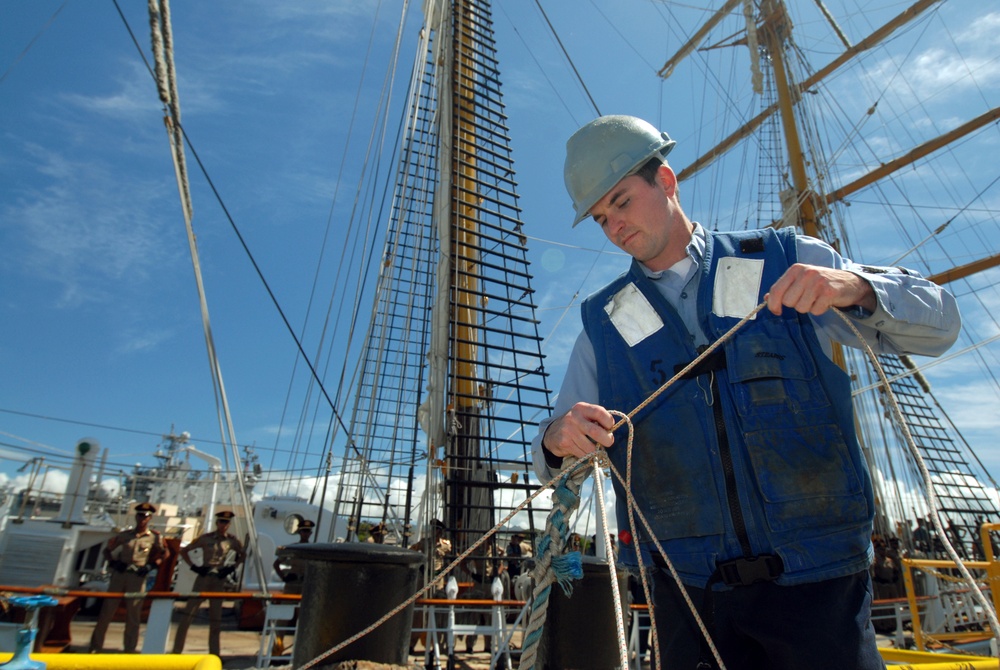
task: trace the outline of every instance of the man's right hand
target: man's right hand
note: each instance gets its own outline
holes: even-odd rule
[[[614,417],[602,406],[580,402],[574,405],[565,415],[553,421],[548,427],[542,442],[543,446],[554,455],[562,457],[584,457],[595,451],[597,446],[610,447],[614,441],[611,429],[615,423]]]

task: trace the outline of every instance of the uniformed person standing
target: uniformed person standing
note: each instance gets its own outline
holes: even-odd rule
[[[408,548],[428,556],[429,551],[433,569],[432,577],[435,577],[442,572],[453,552],[451,541],[444,537],[446,528],[440,519],[433,519],[428,526],[427,531],[421,539]],[[446,597],[444,576],[436,579],[433,590],[425,597],[442,599]],[[426,633],[411,633],[410,654],[416,654],[415,646],[418,641],[426,643]],[[447,615],[439,608],[436,619],[436,626],[439,631],[445,630],[447,625]],[[425,623],[422,610],[415,611],[414,628],[423,628]],[[442,633],[440,644],[445,647],[446,636]],[[418,587],[423,588],[425,575],[421,574],[421,579]]]
[[[273,566],[276,573],[284,583],[283,592],[287,594],[302,594],[306,565],[306,560],[295,557],[275,558]],[[299,537],[299,543],[309,543],[315,526],[313,521],[306,519],[299,523],[296,531]],[[276,638],[272,654],[279,655],[284,654],[284,634],[279,634]],[[299,610],[295,610],[295,615],[291,619],[283,620],[279,624],[283,627],[292,627],[296,625]]]
[[[228,532],[230,523],[235,515],[230,511],[223,511],[215,515],[216,528],[214,532],[204,534],[180,550],[179,556],[198,575],[193,586],[194,592],[221,592],[227,590],[227,578],[236,571],[245,559],[245,553],[242,543]],[[174,640],[173,653],[182,653],[185,644],[187,632],[204,598],[191,598],[183,610]],[[209,642],[209,652],[219,657],[222,608],[222,600],[213,597],[209,603],[210,619]],[[189,555],[193,549],[201,549],[202,555],[201,565],[195,566]],[[235,562],[228,562],[230,554],[235,554]]]
[[[305,560],[298,558],[276,558],[273,564],[275,572],[284,583],[283,592],[287,594],[301,594],[305,570]],[[298,525],[297,532],[299,536],[299,543],[309,543],[315,524],[312,520],[303,520]]]
[[[149,528],[150,522],[157,509],[152,504],[145,502],[135,506],[135,527],[120,533],[110,539],[103,551],[111,572],[108,592],[141,593],[146,591],[146,577],[151,570],[158,567],[169,553],[159,532]],[[125,598],[126,619],[124,633],[124,653],[134,653],[137,648],[141,617],[142,598]],[[107,630],[117,608],[120,598],[107,598],[103,601],[97,624],[92,634],[89,647],[91,653],[102,653]]]

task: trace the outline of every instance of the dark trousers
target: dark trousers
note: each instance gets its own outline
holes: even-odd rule
[[[815,670],[884,670],[885,666],[877,649],[875,634],[870,618],[872,593],[869,572],[864,572],[821,582],[792,586],[780,586],[770,581],[713,592],[710,599],[712,616],[706,617],[705,590],[692,587],[686,589],[699,612],[728,670],[797,670],[805,666]],[[653,592],[657,633],[665,667],[680,670],[695,670],[700,660],[709,661],[711,669],[716,667],[714,658],[703,643],[703,637],[668,570],[658,569],[654,572]]]

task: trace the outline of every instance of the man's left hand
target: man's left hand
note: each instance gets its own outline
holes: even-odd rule
[[[871,285],[861,277],[848,271],[796,263],[790,267],[775,283],[765,297],[768,309],[779,316],[783,307],[790,307],[801,313],[808,313],[819,316],[832,307],[846,308],[856,306],[860,306],[873,313],[877,307],[877,300]]]

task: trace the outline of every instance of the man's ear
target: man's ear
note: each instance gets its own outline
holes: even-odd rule
[[[663,189],[668,197],[674,196],[677,189],[677,179],[675,173],[668,165],[664,164],[659,167],[657,171],[657,180]]]

